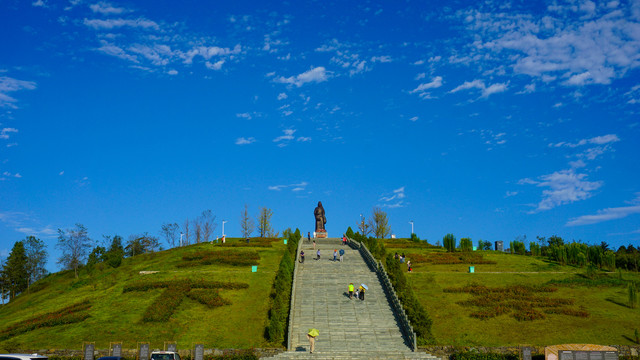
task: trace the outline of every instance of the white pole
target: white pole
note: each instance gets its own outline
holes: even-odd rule
[[[223,220],[222,223],[222,236],[225,236],[224,225],[227,221]]]
[[[183,242],[183,237],[184,235],[181,231],[180,236],[180,245],[182,248],[183,244],[182,246]]]
[[[413,220],[409,222],[411,225],[411,234],[415,233],[414,232],[414,224]]]

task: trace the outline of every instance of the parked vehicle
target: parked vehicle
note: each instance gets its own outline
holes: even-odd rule
[[[0,354],[0,360],[48,360],[48,357],[36,354]]]
[[[167,351],[153,351],[151,354],[151,360],[181,360],[179,355],[177,352]]]

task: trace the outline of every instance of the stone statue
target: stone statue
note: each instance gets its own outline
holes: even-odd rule
[[[322,232],[326,231],[324,226],[326,223],[325,211],[323,207],[321,202],[319,201],[317,206],[314,211],[315,221],[315,231],[318,232]]]

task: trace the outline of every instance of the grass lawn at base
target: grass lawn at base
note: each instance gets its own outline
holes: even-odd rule
[[[481,251],[485,260],[492,260],[497,264],[455,264],[437,265],[412,260],[410,254],[427,255],[444,251],[440,249],[432,249],[400,247],[394,248],[390,243],[387,247],[387,253],[405,253],[413,265],[413,273],[407,273],[407,278],[419,299],[433,320],[432,331],[438,344],[461,346],[513,346],[522,344],[547,345],[566,343],[583,343],[633,345],[634,328],[640,328],[640,309],[632,309],[626,306],[627,298],[626,287],[553,286],[559,290],[548,295],[552,298],[574,299],[575,303],[570,307],[588,311],[590,316],[586,318],[556,314],[545,314],[545,319],[529,321],[518,321],[509,313],[485,320],[469,317],[478,308],[459,305],[455,302],[471,299],[473,295],[466,293],[445,293],[444,288],[460,288],[472,282],[490,287],[502,287],[512,285],[543,285],[550,281],[576,277],[586,273],[584,269],[568,266],[561,266],[541,258],[508,254],[491,251]],[[625,279],[640,279],[637,273],[623,273]],[[475,267],[475,273],[468,273],[470,265]]]
[[[36,284],[41,290],[21,295],[9,304],[0,307],[0,331],[12,324],[54,311],[86,299],[91,301],[90,317],[80,323],[36,329],[8,339],[26,349],[80,349],[83,341],[95,341],[97,348],[108,348],[111,341],[123,341],[123,348],[135,348],[137,341],[151,341],[151,348],[162,348],[164,341],[177,341],[179,349],[186,349],[196,342],[201,342],[208,348],[247,348],[265,346],[264,331],[271,303],[270,294],[274,278],[286,246],[281,241],[274,241],[271,247],[233,247],[206,243],[125,259],[119,268],[113,269],[107,266],[93,269],[89,274],[85,269],[80,272],[80,279],[74,279],[73,272],[56,273]],[[250,287],[245,289],[219,290],[219,294],[232,304],[211,308],[185,297],[167,322],[143,322],[142,318],[147,308],[164,293],[165,289],[123,292],[125,285],[142,281],[183,280],[185,279],[245,283]],[[257,273],[251,273],[251,266],[213,265],[200,265],[185,267],[175,266],[184,262],[181,256],[197,252],[226,250],[237,252],[257,252],[260,256]],[[139,271],[160,271],[154,274],[140,275]],[[227,246],[242,239],[228,239]]]

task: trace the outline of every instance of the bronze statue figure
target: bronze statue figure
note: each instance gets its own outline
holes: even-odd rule
[[[321,202],[319,201],[317,206],[314,211],[315,221],[315,231],[317,232],[321,232],[326,231],[325,228],[326,220],[325,211],[323,207]]]

